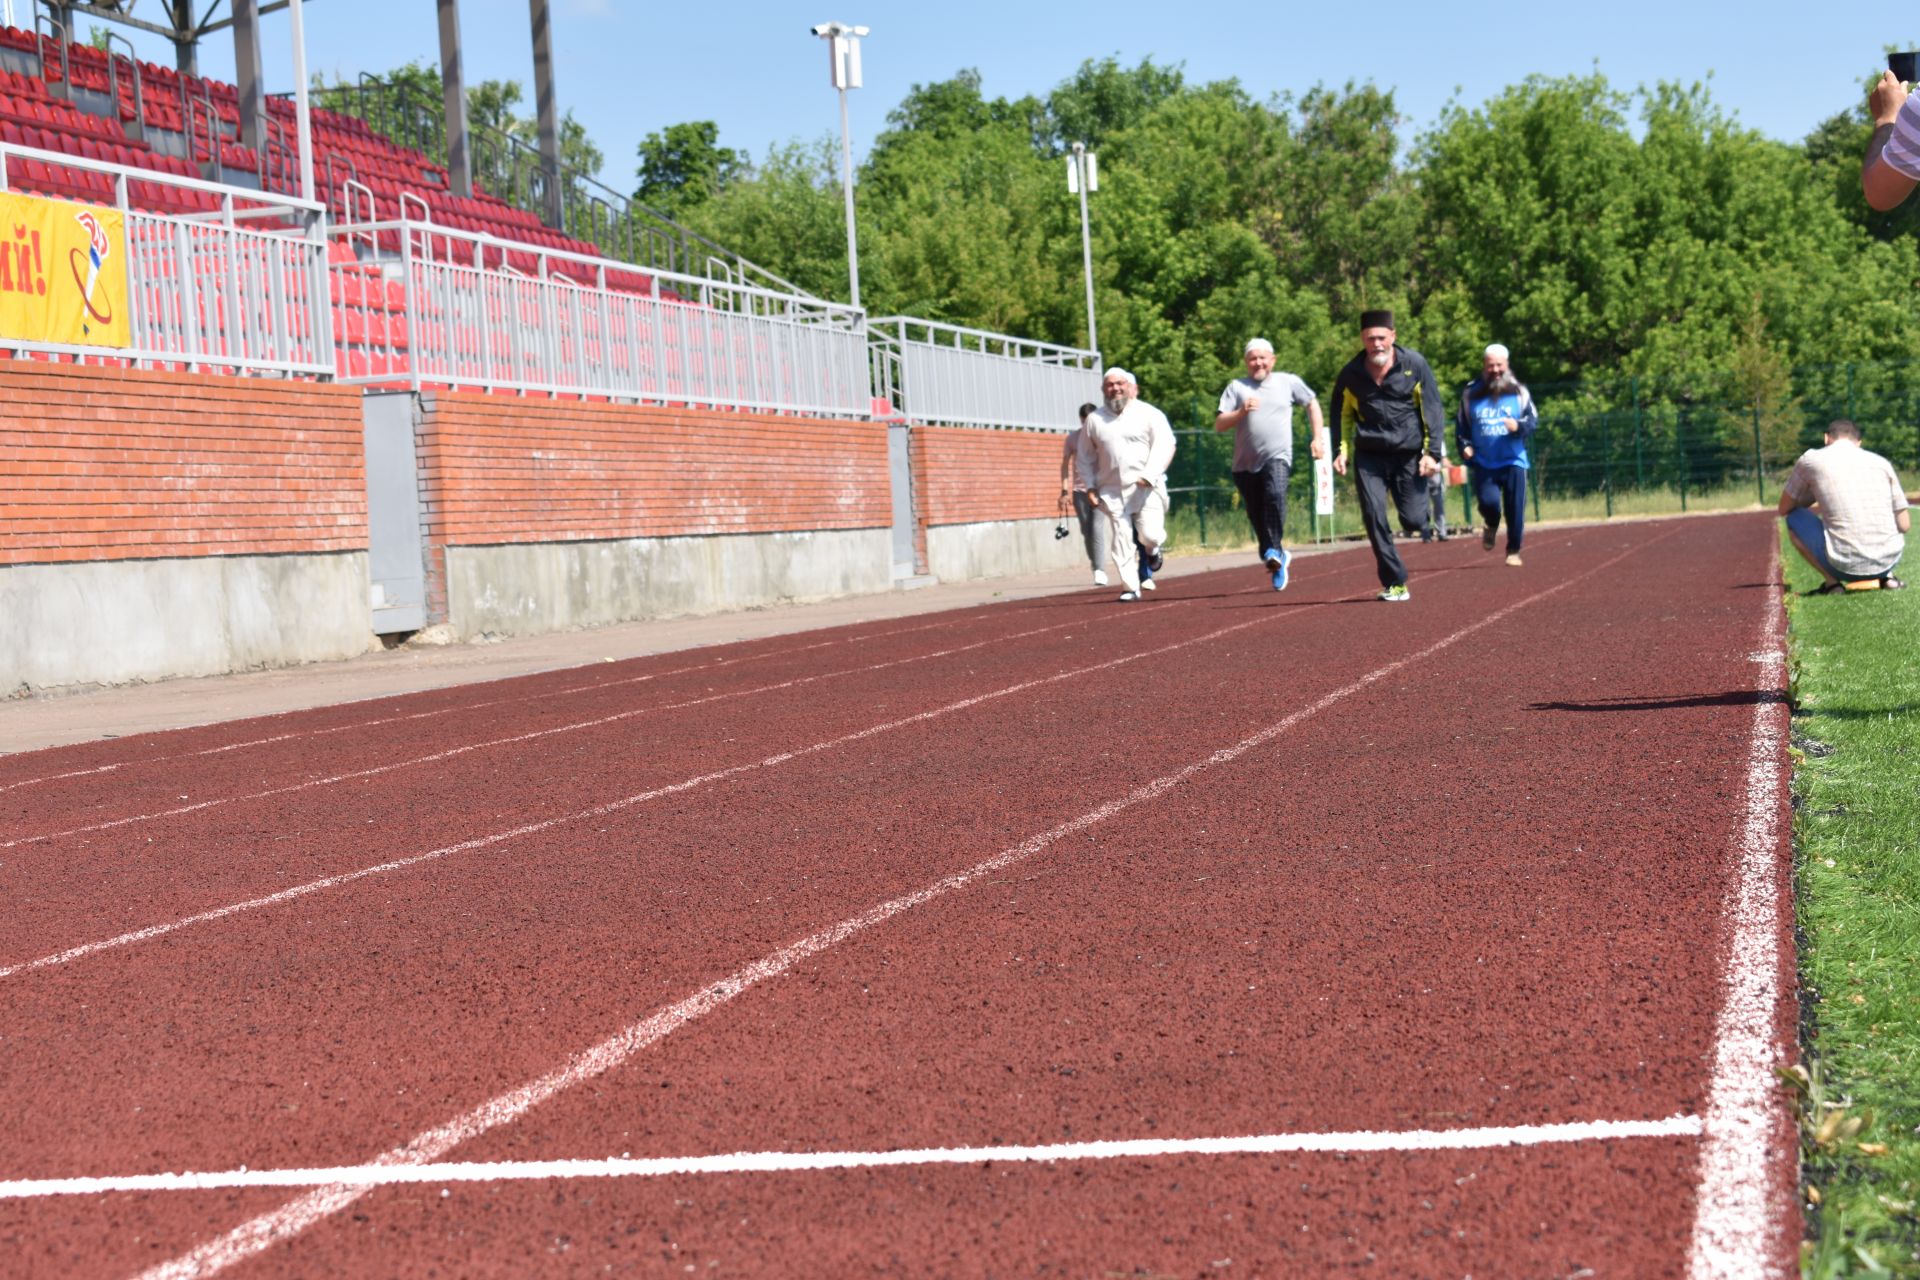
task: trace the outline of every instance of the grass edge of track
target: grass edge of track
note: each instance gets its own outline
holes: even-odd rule
[[[1795,886],[1803,998],[1801,1103],[1804,1206],[1808,1217],[1801,1271],[1812,1280],[1861,1275],[1920,1276],[1920,1095],[1920,900],[1920,699],[1920,668],[1912,653],[1920,627],[1920,592],[1804,596],[1820,580],[1783,541],[1787,569],[1790,655],[1793,694]],[[1920,530],[1910,533],[1903,566],[1920,565]]]

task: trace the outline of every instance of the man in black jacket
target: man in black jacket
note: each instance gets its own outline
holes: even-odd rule
[[[1437,472],[1445,418],[1435,375],[1420,353],[1397,346],[1392,311],[1368,310],[1361,314],[1362,351],[1339,373],[1332,397],[1332,433],[1338,449],[1332,466],[1338,475],[1353,469],[1364,526],[1376,558],[1381,601],[1402,602],[1410,599],[1407,571],[1395,548],[1386,499],[1390,489],[1402,524],[1411,528],[1426,528],[1429,516],[1426,477]],[[1350,416],[1352,424],[1351,450],[1343,434],[1342,422]]]

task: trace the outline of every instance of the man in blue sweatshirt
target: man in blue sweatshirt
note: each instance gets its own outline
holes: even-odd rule
[[[1529,467],[1528,445],[1538,425],[1538,415],[1527,388],[1511,374],[1508,348],[1496,343],[1485,348],[1482,375],[1466,385],[1456,417],[1456,442],[1470,469],[1471,482],[1484,524],[1481,541],[1484,550],[1493,551],[1503,512],[1507,523],[1506,565],[1520,567]]]

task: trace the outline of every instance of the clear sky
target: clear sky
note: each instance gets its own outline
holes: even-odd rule
[[[1598,68],[1618,87],[1710,77],[1714,97],[1744,123],[1779,139],[1798,140],[1822,119],[1859,99],[1861,79],[1881,64],[1884,46],[1920,47],[1920,14],[1895,3],[1811,5],[1802,0],[1634,0],[1568,5],[1547,0],[1249,6],[1063,2],[850,0],[723,0],[707,5],[640,4],[630,0],[553,0],[558,92],[609,158],[601,177],[619,190],[632,189],[635,147],[647,133],[682,120],[713,119],[723,143],[761,156],[770,143],[837,133],[837,112],[823,45],[807,30],[832,18],[872,27],[865,45],[866,87],[850,96],[855,147],[862,150],[909,87],[975,67],[990,97],[1045,93],[1089,57],[1181,64],[1192,81],[1237,78],[1255,97],[1368,78],[1393,91],[1413,137],[1456,95],[1471,105],[1530,73],[1575,74]],[[310,68],[347,77],[438,55],[435,0],[306,0]],[[512,78],[532,86],[528,6],[518,0],[462,0],[467,79]],[[268,88],[292,88],[288,14],[263,19]],[[231,79],[232,39],[220,32],[203,45],[203,70]],[[166,42],[131,32],[144,58],[172,62]]]

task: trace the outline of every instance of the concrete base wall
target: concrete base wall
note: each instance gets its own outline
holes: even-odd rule
[[[0,695],[86,684],[108,684],[223,673],[353,656],[377,645],[371,625],[366,553],[223,556],[0,566]]]
[[[1053,518],[985,522],[928,527],[926,533],[928,572],[943,581],[999,577],[1086,566],[1086,560],[1077,522],[1070,513],[1067,519],[1070,536],[1061,540],[1053,535],[1059,521]]]
[[[885,591],[891,587],[890,529],[871,529],[447,547],[446,557],[448,621],[458,638],[531,635],[643,619]]]

